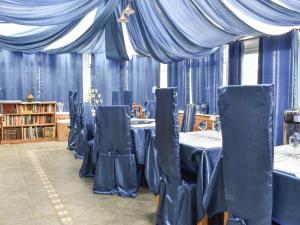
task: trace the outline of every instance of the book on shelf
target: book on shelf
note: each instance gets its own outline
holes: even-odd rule
[[[47,124],[51,124],[55,123],[55,120],[53,115],[23,115],[19,116],[11,115],[4,115],[3,118],[3,126],[15,126],[30,125]]]

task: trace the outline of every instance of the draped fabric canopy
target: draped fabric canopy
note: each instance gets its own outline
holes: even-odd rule
[[[132,0],[132,5],[136,13],[130,16],[127,26],[132,45],[137,53],[150,56],[159,61],[167,63],[190,58],[197,58],[215,52],[219,46],[236,40],[246,36],[255,36],[263,34],[253,22],[254,19],[258,24],[282,26],[288,27],[300,25],[300,3],[295,0],[279,1],[218,0],[205,1],[199,0],[175,0],[171,1],[161,0]],[[2,0],[0,4],[0,22],[39,26],[32,31],[10,36],[0,36],[0,46],[7,49],[29,53],[44,51],[47,47],[71,32],[88,13],[97,8],[98,12],[94,22],[84,34],[62,47],[48,51],[49,53],[92,52],[98,52],[99,43],[104,30],[106,30],[107,48],[107,58],[115,60],[128,60],[124,44],[123,34],[121,26],[117,23],[116,19],[129,0],[35,0],[15,0]],[[251,18],[248,22],[244,17]]]

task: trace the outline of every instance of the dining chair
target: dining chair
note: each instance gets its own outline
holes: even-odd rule
[[[145,107],[145,115],[148,117],[146,118],[151,118],[151,119],[155,118],[156,106],[156,101],[152,100],[149,100],[144,103]]]
[[[128,113],[128,107],[124,105],[120,105],[116,106],[99,106],[96,113],[96,119],[97,129],[95,135],[94,149],[97,154],[96,171],[95,173],[93,191],[97,194],[116,194],[121,196],[136,197],[138,188],[137,173],[137,167],[134,153],[133,152],[132,139],[130,127],[130,117]]]
[[[253,86],[230,86],[224,87],[219,90],[219,110],[222,127],[223,147],[223,170],[225,198],[229,216],[227,225],[271,225],[272,221],[273,165],[273,143],[274,91],[274,85],[255,85]]]
[[[186,180],[182,177],[180,165],[179,144],[179,129],[178,120],[177,97],[176,88],[165,88],[161,89],[157,89],[156,92],[157,105],[156,112],[156,133],[157,155],[157,161],[160,172],[159,199],[159,204],[157,212],[157,225],[163,225],[167,224],[178,225],[195,225],[197,221],[196,194],[196,181]]]
[[[92,107],[91,103],[82,103],[78,115],[79,113],[78,122],[78,133],[76,146],[75,153],[75,158],[78,158],[83,159],[86,148],[87,143],[93,139],[94,139],[94,119],[92,113]]]
[[[193,131],[193,129],[195,122],[196,110],[196,106],[193,104],[186,104],[185,107],[182,122],[181,128],[181,132],[189,132]]]
[[[78,95],[77,91],[69,91],[69,111],[70,123],[70,127],[69,125],[70,130],[68,138],[68,149],[70,150],[74,150],[76,147],[77,132],[76,121],[76,116],[78,104]]]

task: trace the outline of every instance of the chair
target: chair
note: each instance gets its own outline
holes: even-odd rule
[[[150,100],[148,101],[146,101],[144,105],[145,105],[145,115],[149,115],[147,117],[152,119],[155,118],[156,106],[156,101]]]
[[[69,91],[69,107],[70,125],[70,130],[68,140],[68,149],[70,150],[74,150],[76,147],[77,131],[76,120],[76,116],[78,105],[78,94],[76,90],[75,92]]]
[[[91,103],[82,103],[78,114],[79,114],[78,123],[78,133],[76,146],[75,153],[75,158],[80,158],[81,160],[84,156],[85,151],[87,143],[92,140],[94,139],[94,119],[92,113],[92,107]]]
[[[95,135],[94,149],[97,154],[97,159],[93,190],[97,194],[116,194],[121,196],[134,197],[137,195],[138,184],[137,177],[137,167],[134,152],[133,154],[132,140],[130,128],[130,118],[128,112],[128,107],[123,105],[123,106],[99,106],[96,113],[96,123],[97,129]]]
[[[163,225],[167,224],[174,225],[194,225],[197,223],[196,192],[196,183],[188,183],[182,178],[180,165],[179,146],[179,132],[176,88],[167,88],[165,89],[157,89],[156,92],[157,105],[156,112],[156,133],[157,155],[157,161],[160,172],[159,205],[157,213],[157,225]]]
[[[227,224],[230,225],[271,225],[272,221],[272,213],[273,151],[273,131],[274,97],[274,85],[257,85],[255,86],[230,86],[219,89],[219,109],[222,127],[223,145],[223,171],[225,191],[225,198],[228,209],[229,218]]]
[[[196,110],[196,106],[193,104],[186,104],[184,111],[182,123],[181,130],[181,132],[189,132],[193,131],[193,129],[195,122]]]

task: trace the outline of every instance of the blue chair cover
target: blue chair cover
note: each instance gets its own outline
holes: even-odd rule
[[[234,225],[270,225],[272,221],[272,182],[273,160],[273,127],[274,105],[274,85],[258,85],[256,86],[230,86],[219,89],[219,109],[222,127],[223,145],[223,171],[225,191],[225,198],[229,214],[229,220],[227,224]]]
[[[129,112],[130,116],[132,113],[133,95],[132,91],[127,90],[123,91],[113,91],[112,94],[112,105],[128,105],[129,107]]]
[[[68,148],[69,150],[73,150],[76,148],[77,132],[76,120],[76,116],[78,105],[78,94],[76,90],[75,92],[69,91],[69,107],[70,125],[70,131],[68,139]]]
[[[193,129],[195,122],[196,110],[196,106],[193,104],[186,104],[184,111],[183,119],[182,121],[181,132],[189,132],[193,131]]]
[[[91,103],[82,103],[78,114],[78,132],[76,145],[75,154],[75,158],[83,158],[86,147],[85,145],[87,145],[89,141],[93,139],[94,137],[94,119],[92,113],[92,107]]]
[[[285,225],[294,225],[300,223],[300,207],[299,209],[300,195],[299,189],[300,183],[300,179],[292,175],[288,175],[288,174],[276,171],[273,178],[273,189],[274,187],[273,196],[273,219],[280,224]]]
[[[128,107],[124,105],[120,106],[101,106],[97,108],[96,117],[96,121],[97,127],[95,135],[95,142],[94,149],[98,155],[96,165],[96,170],[93,191],[98,194],[117,194],[122,196],[135,197],[137,194],[138,185],[137,176],[137,167],[135,157],[132,146],[132,140],[130,128],[130,118],[128,112]]]
[[[94,151],[94,141],[96,140],[91,140],[87,142],[83,145],[84,151],[84,156],[81,168],[80,167],[79,176],[82,177],[94,177],[95,174],[96,162]]]
[[[177,97],[176,88],[168,88],[164,89],[157,89],[156,92],[157,105],[156,112],[156,132],[157,154],[157,160],[160,172],[160,189],[159,191],[160,201],[157,213],[157,218],[156,225],[162,225],[168,224],[173,225],[195,225],[197,221],[196,194],[196,184],[191,184],[184,182],[181,175],[179,151],[179,129],[178,120]]]
[[[145,115],[148,111],[149,116],[147,117],[152,119],[155,118],[156,106],[156,101],[150,100],[148,101],[146,101],[144,105],[145,105]]]

